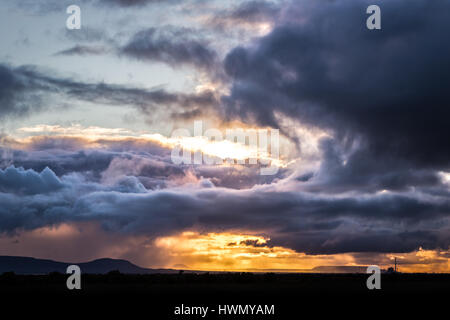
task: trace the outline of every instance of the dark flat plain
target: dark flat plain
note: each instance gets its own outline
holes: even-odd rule
[[[58,308],[69,310],[72,315],[96,317],[121,316],[131,319],[135,317],[147,319],[203,319],[199,316],[174,316],[174,308],[182,304],[192,306],[207,306],[211,309],[227,304],[262,304],[275,305],[275,316],[262,315],[244,316],[229,316],[210,314],[205,319],[307,319],[306,315],[311,313],[321,317],[330,317],[341,316],[361,318],[370,315],[385,318],[394,316],[403,317],[424,312],[430,317],[432,313],[444,309],[447,318],[450,299],[450,274],[381,274],[381,290],[367,290],[366,281],[369,275],[363,274],[255,274],[241,273],[219,274],[173,274],[127,275],[113,272],[106,275],[91,275],[87,274],[82,276],[82,289],[70,291],[66,287],[67,275],[56,273],[48,275],[24,275],[4,274],[0,276],[0,289],[2,310],[9,308],[20,315],[45,313],[46,318],[60,319],[63,314]],[[15,308],[17,302],[27,308]]]

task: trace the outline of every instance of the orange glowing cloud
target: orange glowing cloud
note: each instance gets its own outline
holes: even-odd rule
[[[192,269],[200,270],[253,271],[275,270],[292,271],[307,271],[315,266],[328,265],[355,265],[355,261],[352,256],[347,254],[310,256],[284,247],[271,247],[268,243],[269,239],[260,236],[228,233],[216,233],[200,234],[196,232],[185,232],[178,235],[158,238],[155,242],[156,247],[164,249],[170,257],[171,263],[188,265]]]
[[[393,265],[396,257],[400,272],[434,272],[439,273],[450,272],[450,250],[426,250],[421,248],[409,253],[348,253],[325,255],[310,255],[279,246],[271,246],[269,238],[257,235],[238,233],[203,233],[189,231],[174,235],[161,237],[154,239],[147,236],[120,235],[106,232],[98,224],[84,223],[76,224],[62,224],[58,226],[40,228],[30,231],[25,231],[12,235],[0,234],[0,250],[6,255],[30,256],[65,261],[82,262],[104,257],[126,259],[143,267],[154,268],[176,268],[181,266],[185,269],[210,271],[285,272],[319,272],[315,267],[352,266],[365,266],[375,264],[385,269]]]
[[[360,254],[348,253],[325,255],[308,255],[304,253],[300,253],[288,248],[269,245],[270,239],[261,236],[227,233],[211,233],[203,234],[195,232],[185,232],[174,236],[162,237],[155,240],[155,246],[165,252],[171,265],[187,265],[190,269],[197,270],[226,271],[273,271],[296,272],[317,272],[316,267],[325,266],[329,267],[336,266],[362,266],[374,264],[386,269],[394,264],[395,256],[402,272],[450,272],[450,251],[425,250],[421,249],[407,254],[366,254],[365,259],[361,259]]]

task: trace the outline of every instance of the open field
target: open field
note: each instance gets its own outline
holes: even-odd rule
[[[434,306],[443,306],[450,294],[450,274],[382,274],[382,290],[367,290],[366,285],[367,274],[243,274],[236,273],[222,274],[177,274],[126,275],[112,272],[106,275],[82,275],[82,289],[78,291],[69,291],[65,285],[66,275],[57,273],[39,276],[4,274],[0,277],[0,293],[10,299],[20,299],[37,308],[50,305],[60,305],[75,306],[74,312],[107,313],[122,314],[149,314],[148,318],[165,319],[202,319],[193,315],[187,316],[174,316],[174,309],[178,306],[207,306],[211,309],[222,305],[275,305],[275,315],[266,315],[259,317],[239,315],[233,319],[293,319],[307,310],[330,316],[344,313],[348,315],[356,314],[361,307],[370,309],[372,313],[390,312],[399,316],[416,312],[416,308],[424,309],[427,305]],[[228,319],[229,316],[210,314],[207,319]]]

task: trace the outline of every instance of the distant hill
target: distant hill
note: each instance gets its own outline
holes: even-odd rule
[[[311,270],[312,272],[323,273],[366,273],[367,269],[367,266],[319,266],[312,269]]]
[[[7,272],[13,272],[17,274],[46,274],[54,272],[66,273],[66,270],[69,265],[74,264],[78,265],[81,269],[82,273],[97,274],[105,274],[111,271],[117,270],[122,273],[127,274],[141,274],[164,273],[177,273],[179,270],[167,269],[152,269],[142,268],[133,264],[127,260],[111,259],[108,258],[95,260],[90,262],[78,263],[67,263],[50,260],[27,257],[5,256],[0,256],[0,274]]]
[[[180,269],[185,269],[183,265],[176,265],[176,269],[150,269],[140,267],[126,260],[105,258],[81,263],[69,263],[53,261],[54,260],[39,259],[28,257],[6,256],[0,256],[0,274],[7,272],[13,272],[17,274],[47,274],[53,272],[65,273],[68,266],[72,264],[78,265],[81,269],[82,273],[93,274],[105,274],[111,271],[117,270],[121,273],[126,274],[153,274],[158,273],[165,274],[178,273]],[[282,269],[278,270],[268,269],[250,269],[245,272],[252,272],[263,273],[267,272],[282,273],[290,273],[294,272],[299,273],[366,273],[367,266],[319,266],[312,269],[286,270]],[[185,270],[188,273],[201,273],[206,271]],[[212,273],[222,273],[217,271]]]

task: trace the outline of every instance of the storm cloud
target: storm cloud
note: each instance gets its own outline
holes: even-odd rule
[[[333,130],[339,139],[350,141],[360,138],[373,157],[391,156],[407,160],[419,166],[428,167],[449,168],[450,150],[447,139],[450,134],[448,122],[449,108],[450,63],[448,57],[450,53],[450,44],[443,40],[450,31],[450,3],[443,1],[417,1],[413,3],[401,0],[382,3],[382,29],[376,31],[368,30],[365,25],[367,1],[317,1],[313,3],[306,1],[294,1],[283,19],[270,34],[260,39],[252,46],[235,48],[226,57],[225,68],[229,76],[233,78],[231,94],[223,98],[227,115],[275,127],[281,126],[275,114],[279,113],[313,125]]]
[[[83,145],[58,142],[59,137],[46,137],[46,143],[41,143],[41,138],[35,138],[26,149],[9,151],[12,163],[29,169],[11,166],[0,172],[1,232],[11,233],[62,224],[93,222],[108,233],[154,238],[186,231],[212,232],[237,231],[271,235],[268,246],[281,246],[310,254],[330,254],[348,252],[410,252],[421,247],[425,249],[446,249],[448,245],[450,202],[447,194],[430,194],[419,190],[395,192],[369,192],[330,194],[331,182],[321,184],[315,178],[273,177],[273,181],[253,180],[253,185],[243,188],[241,181],[251,182],[256,173],[229,168],[212,167],[174,166],[170,160],[169,149],[130,141],[104,142],[104,148],[97,150]],[[319,192],[315,189],[318,185],[324,189]],[[439,190],[444,190],[448,187],[442,184]]]
[[[272,245],[280,245],[311,254],[328,254],[342,252],[408,252],[421,246],[426,249],[435,249],[448,247],[448,214],[450,210],[449,199],[423,196],[419,197],[415,194],[380,194],[356,198],[349,196],[335,197],[278,189],[276,185],[256,186],[248,190],[230,190],[209,186],[205,188],[201,182],[195,187],[187,185],[176,188],[148,190],[136,178],[124,176],[111,184],[90,182],[78,175],[71,174],[57,178],[48,168],[40,174],[29,170],[25,178],[33,185],[39,184],[45,188],[49,185],[47,178],[36,181],[37,176],[48,176],[52,183],[64,184],[65,188],[48,189],[51,194],[38,196],[33,194],[18,196],[22,190],[13,185],[7,194],[0,193],[3,206],[0,212],[2,231],[6,232],[48,226],[58,223],[96,221],[107,231],[138,235],[150,235],[154,237],[190,230],[224,231],[235,230],[270,233]],[[7,170],[23,176],[23,169],[11,167]]]

